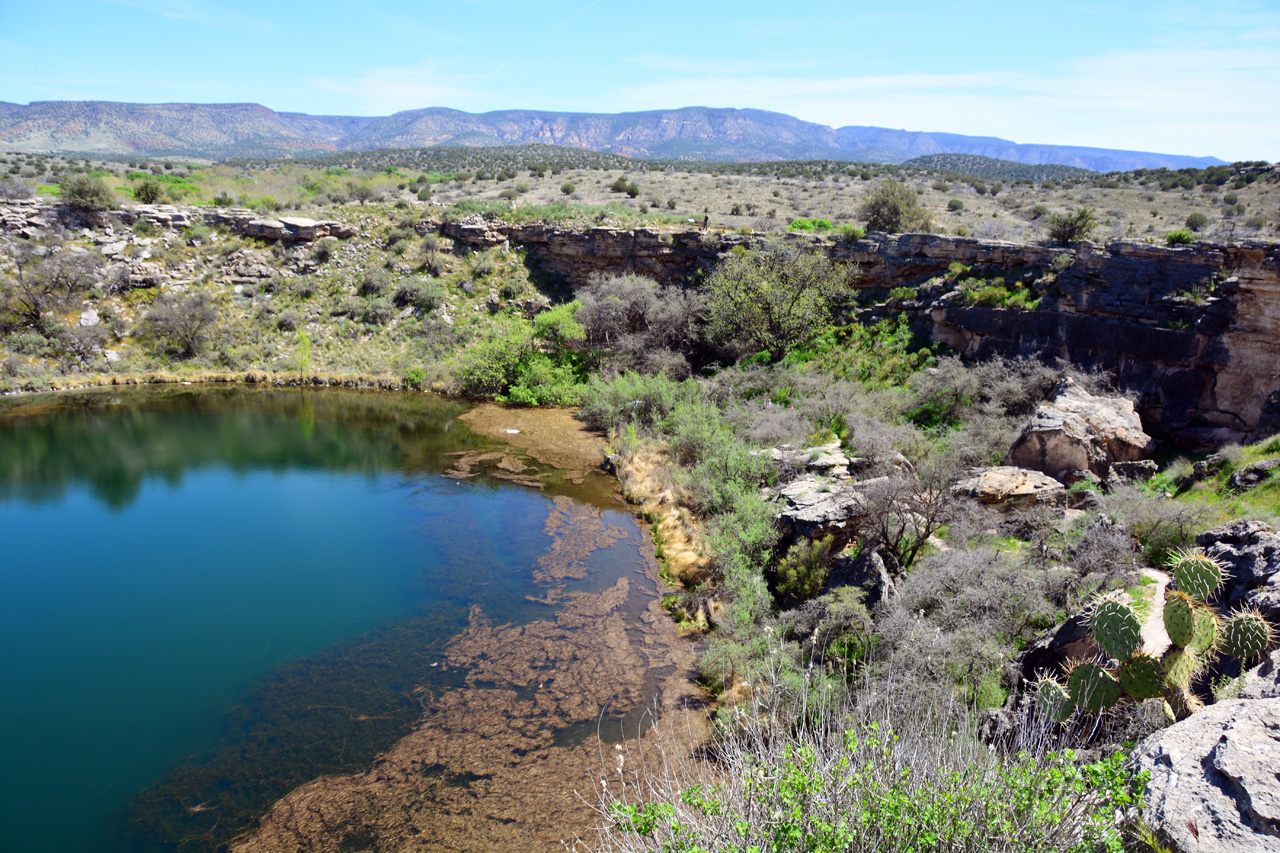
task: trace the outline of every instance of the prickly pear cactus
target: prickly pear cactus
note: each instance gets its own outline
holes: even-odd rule
[[[1166,593],[1163,615],[1164,626],[1172,644],[1181,647],[1187,647],[1192,643],[1195,627],[1195,600],[1184,592],[1171,590]]]
[[[1235,613],[1226,621],[1221,640],[1221,649],[1227,655],[1240,658],[1244,662],[1252,661],[1264,653],[1273,640],[1270,626],[1262,615],[1255,610],[1247,610]]]
[[[1037,704],[1043,714],[1057,722],[1065,722],[1070,716],[1074,709],[1072,701],[1066,689],[1057,680],[1046,678],[1037,683],[1036,694]]]
[[[1172,565],[1174,578],[1180,590],[1200,601],[1207,601],[1221,583],[1223,578],[1223,567],[1221,563],[1208,555],[1188,550],[1174,555]]]
[[[1122,694],[1119,681],[1099,665],[1092,663],[1081,663],[1073,667],[1068,676],[1068,692],[1075,707],[1086,712],[1096,714],[1115,705]]]
[[[1205,705],[1196,695],[1186,688],[1176,687],[1169,690],[1166,694],[1166,704],[1171,715],[1174,720],[1181,720],[1202,709]]]
[[[1188,689],[1191,683],[1201,666],[1201,658],[1196,652],[1190,649],[1173,646],[1166,653],[1162,662],[1163,671],[1166,684],[1171,688]]]
[[[1161,662],[1153,656],[1139,651],[1122,664],[1118,671],[1118,680],[1124,694],[1138,701],[1163,696],[1165,689],[1165,677]]]
[[[1192,636],[1188,647],[1200,655],[1204,655],[1210,652],[1217,642],[1220,631],[1219,621],[1216,615],[1208,606],[1199,605],[1193,608],[1194,624]]]
[[[1096,602],[1090,620],[1090,627],[1098,646],[1110,657],[1123,661],[1131,657],[1141,646],[1141,622],[1132,607],[1116,599],[1106,598]]]

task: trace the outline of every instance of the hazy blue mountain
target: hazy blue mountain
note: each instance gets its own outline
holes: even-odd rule
[[[643,158],[749,161],[792,159],[839,159],[868,162],[900,162],[922,156],[950,153],[976,155],[1027,164],[1059,164],[1100,171],[1140,168],[1207,166],[1224,162],[1215,158],[1043,144],[1020,144],[999,138],[857,126],[833,128],[765,110],[696,107],[611,114],[505,110],[477,114],[441,107],[405,111],[383,117],[323,116],[273,111],[258,104],[139,104],[89,101],[39,101],[25,106],[0,102],[0,147],[12,150],[41,150],[83,154],[271,157],[386,148],[544,144],[568,146]]]

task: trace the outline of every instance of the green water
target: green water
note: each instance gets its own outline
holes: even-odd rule
[[[428,683],[443,645],[464,626],[472,602],[497,622],[545,618],[549,608],[526,601],[536,560],[550,544],[543,527],[555,492],[603,506],[604,486],[553,486],[545,492],[483,479],[457,481],[441,476],[458,452],[490,447],[455,420],[463,406],[429,396],[337,391],[171,388],[97,392],[0,401],[0,750],[0,851],[122,851],[214,849],[291,788],[322,773],[358,768],[407,732],[423,709],[414,688]],[[592,557],[591,588],[635,569],[640,532],[626,514],[609,510],[607,520],[628,532],[628,539]]]

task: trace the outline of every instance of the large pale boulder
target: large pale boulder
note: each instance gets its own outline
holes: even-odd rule
[[[966,496],[1003,511],[1026,508],[1041,504],[1060,504],[1064,502],[1066,490],[1062,483],[1041,472],[1012,466],[999,466],[983,469],[969,469],[951,490],[959,496]]]
[[[1151,774],[1143,818],[1176,853],[1259,853],[1280,850],[1280,698],[1230,700],[1209,706],[1182,721],[1149,737],[1136,750],[1139,768]]]
[[[1041,405],[1003,460],[1004,465],[1036,470],[1058,479],[1066,471],[1087,470],[1106,480],[1114,463],[1136,461],[1149,457],[1154,450],[1154,440],[1144,432],[1132,401],[1119,397],[1100,397],[1089,393],[1068,379],[1060,388],[1053,402]]]

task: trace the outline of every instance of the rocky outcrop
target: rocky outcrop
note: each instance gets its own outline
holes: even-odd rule
[[[1148,738],[1137,748],[1138,768],[1151,774],[1143,818],[1176,853],[1256,853],[1280,849],[1280,698],[1261,699],[1239,699],[1215,704]]]
[[[47,199],[11,200],[0,205],[0,230],[27,239],[33,238],[54,226],[73,228],[108,225],[113,219],[129,224],[146,221],[162,229],[173,230],[199,225],[224,226],[233,233],[264,240],[291,243],[304,243],[330,236],[345,239],[356,235],[355,226],[331,220],[315,220],[303,217],[265,217],[249,209],[139,204],[129,209],[103,212],[83,212]]]
[[[614,274],[639,274],[667,284],[677,283],[711,271],[721,254],[733,246],[750,242],[750,237],[691,229],[671,231],[644,228],[630,229],[604,225],[585,229],[552,225],[505,223],[480,214],[474,214],[456,221],[437,223],[426,220],[419,224],[420,230],[437,230],[467,249],[480,250],[514,242],[524,248],[541,272],[557,278],[574,287],[589,286],[596,276]]]
[[[1280,244],[1255,243],[1169,247],[1125,240],[1101,246],[1086,241],[1067,247],[1016,244],[946,236],[874,234],[858,241],[836,241],[801,234],[787,238],[859,265],[858,288],[882,307],[859,310],[859,317],[870,321],[905,312],[918,333],[974,358],[1021,355],[1066,360],[1080,367],[1105,369],[1139,397],[1137,409],[1148,422],[1158,424],[1182,449],[1199,450],[1280,432]],[[532,264],[576,287],[588,286],[597,273],[635,272],[665,283],[695,280],[712,267],[722,252],[755,238],[695,230],[664,231],[603,226],[584,230],[545,225],[521,225],[474,217],[437,227],[465,247],[478,248],[509,242],[524,247]],[[1039,301],[1035,311],[967,304],[945,278],[952,264],[960,264],[972,276],[995,278],[1029,289]],[[915,288],[918,298],[885,306],[893,287]]]
[[[1041,472],[1013,466],[998,466],[990,468],[969,470],[953,487],[953,493],[973,499],[1002,511],[1027,508],[1039,505],[1053,505],[1065,503],[1066,489],[1061,482]]]
[[[1003,464],[1035,470],[1060,480],[1067,471],[1086,470],[1105,481],[1109,476],[1115,462],[1133,462],[1150,456],[1156,446],[1154,440],[1144,432],[1133,403],[1125,398],[1094,396],[1068,380],[1056,395],[1052,403],[1042,404],[1006,455]]]

